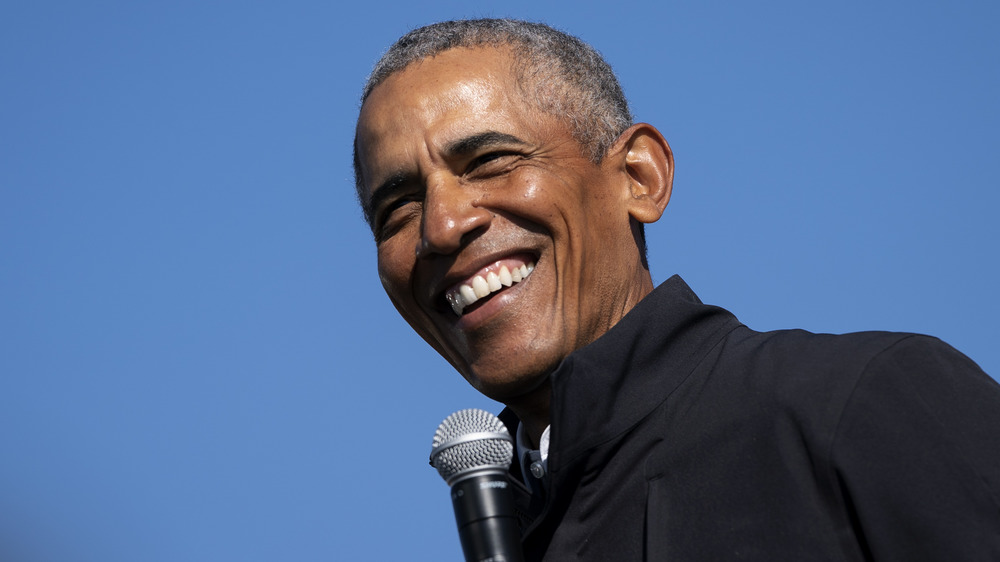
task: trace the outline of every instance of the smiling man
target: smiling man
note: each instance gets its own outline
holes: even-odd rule
[[[674,164],[669,145],[652,125],[634,123],[611,68],[587,44],[543,25],[505,20],[472,20],[431,25],[404,36],[383,56],[366,85],[354,143],[358,196],[376,242],[380,280],[400,315],[480,392],[507,405],[503,419],[517,436],[519,459],[511,468],[526,554],[530,560],[803,560],[1000,560],[1000,387],[972,362],[936,339],[908,334],[871,333],[833,336],[794,331],[755,333],[722,309],[704,305],[676,275],[655,290],[646,261],[643,225],[659,220],[670,198]]]
[[[672,164],[668,145],[650,125],[633,125],[608,148],[596,164],[577,141],[567,121],[521,99],[523,88],[533,87],[517,75],[510,48],[455,48],[416,62],[385,78],[366,98],[358,125],[359,178],[372,189],[363,192],[378,247],[380,276],[393,303],[410,324],[483,393],[512,407],[536,441],[548,423],[548,375],[567,354],[599,337],[654,288],[637,240],[638,223],[657,220],[669,198]],[[527,94],[542,97],[549,92],[535,91]]]

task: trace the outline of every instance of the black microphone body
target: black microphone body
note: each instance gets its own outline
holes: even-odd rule
[[[487,473],[470,476],[455,483],[450,490],[461,544],[467,561],[484,562],[523,562],[513,500],[506,474]]]
[[[454,413],[442,422],[435,434],[429,461],[451,487],[451,495],[462,548],[467,562],[524,562],[507,470],[513,458],[513,441],[503,424],[496,416],[483,410],[469,409]]]

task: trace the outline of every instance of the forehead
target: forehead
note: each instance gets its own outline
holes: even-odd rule
[[[374,87],[365,101],[362,114],[363,119],[365,108],[382,105],[387,102],[394,105],[412,103],[424,95],[431,93],[442,99],[449,95],[457,97],[471,88],[515,92],[517,84],[514,69],[514,59],[508,47],[460,47],[446,50],[413,62],[386,77],[381,83]]]
[[[495,130],[516,135],[526,133],[521,129],[535,119],[525,119],[524,115],[537,113],[518,85],[513,59],[508,50],[487,47],[452,49],[414,63],[389,77],[373,89],[362,108],[358,123],[357,145],[360,162],[367,184],[382,170],[376,169],[390,157],[415,157],[412,152],[418,143],[432,151],[455,139],[487,129]]]

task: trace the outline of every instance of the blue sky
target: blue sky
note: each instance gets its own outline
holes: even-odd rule
[[[995,377],[1000,373],[997,339],[1000,154],[1000,6],[994,2],[748,2],[512,3],[473,9],[468,2],[386,2],[339,8],[331,2],[119,2],[7,3],[0,11],[0,556],[16,562],[447,560],[461,557],[445,485],[426,463],[433,431],[445,416],[462,407],[500,408],[474,392],[398,318],[375,276],[374,245],[354,203],[349,155],[360,87],[373,62],[394,39],[414,26],[456,17],[509,16],[544,21],[592,42],[616,68],[637,118],[658,126],[673,147],[677,165],[673,198],[662,221],[648,229],[654,280],[680,273],[705,302],[723,305],[756,330],[796,327],[828,333],[883,328],[934,334],[962,350]]]

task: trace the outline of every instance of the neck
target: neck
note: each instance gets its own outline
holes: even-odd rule
[[[552,389],[550,380],[547,376],[543,383],[529,392],[504,402],[523,424],[532,447],[537,448],[541,435],[550,424],[550,409]],[[612,327],[640,301],[655,289],[648,268],[640,267],[635,274],[636,281],[620,302],[620,308],[605,329],[601,331],[602,334]],[[591,342],[583,342],[584,345]]]
[[[537,448],[541,435],[550,423],[551,384],[547,380],[542,385],[526,395],[519,396],[516,400],[508,401],[506,405],[511,409],[524,426],[532,447]]]

